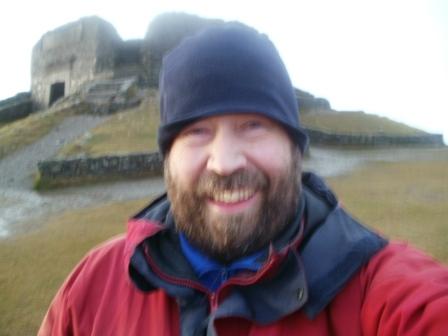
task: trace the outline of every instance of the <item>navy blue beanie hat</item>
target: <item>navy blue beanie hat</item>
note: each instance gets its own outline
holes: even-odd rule
[[[160,151],[164,155],[168,152],[173,140],[186,125],[201,118],[229,113],[256,113],[272,119],[283,126],[303,153],[309,141],[299,123],[297,99],[287,71],[274,45],[266,36],[249,27],[237,22],[231,22],[204,30],[194,36],[184,39],[180,44],[164,57],[159,81],[161,118],[158,139]]]

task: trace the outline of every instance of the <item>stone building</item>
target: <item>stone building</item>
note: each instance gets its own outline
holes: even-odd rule
[[[105,92],[101,96],[103,102],[113,98],[117,91],[111,90],[111,85],[116,86],[117,81],[110,82],[110,80],[135,78],[140,85],[155,87],[158,85],[158,77],[163,56],[184,38],[210,26],[222,24],[223,20],[205,19],[197,16],[184,13],[165,13],[155,18],[150,24],[144,39],[123,41],[110,23],[98,17],[86,17],[58,28],[45,34],[33,48],[32,61],[31,91],[34,110],[44,109],[50,106],[61,97],[68,96],[81,90],[89,90],[96,85],[95,93],[98,97],[98,83]],[[317,98],[298,89],[296,93],[301,102],[301,109],[304,113],[312,111],[331,109],[327,100]]]
[[[128,76],[133,73],[141,71],[140,53],[141,41],[122,41],[115,29],[110,23],[98,17],[86,17],[58,28],[43,35],[33,49],[31,71],[31,88],[34,110],[42,109],[52,105],[57,99],[75,93],[87,83],[93,80],[113,78],[117,76]]]

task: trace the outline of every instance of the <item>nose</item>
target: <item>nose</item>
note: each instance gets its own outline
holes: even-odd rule
[[[219,175],[226,176],[230,175],[236,171],[243,168],[247,165],[247,159],[244,153],[243,146],[238,139],[232,132],[224,130],[219,131],[221,132],[217,132],[213,140],[210,144],[210,150],[207,165],[207,169]]]

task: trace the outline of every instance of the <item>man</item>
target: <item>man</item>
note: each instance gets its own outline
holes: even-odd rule
[[[130,220],[127,235],[109,241],[88,254],[68,278],[56,296],[40,329],[40,335],[416,335],[446,335],[448,331],[448,270],[420,253],[404,245],[388,242],[353,219],[340,207],[334,195],[316,175],[302,172],[302,155],[307,145],[307,138],[300,126],[297,114],[298,108],[292,85],[278,53],[267,37],[242,24],[228,23],[204,31],[184,41],[165,57],[160,78],[161,118],[159,145],[164,158],[167,192]]]

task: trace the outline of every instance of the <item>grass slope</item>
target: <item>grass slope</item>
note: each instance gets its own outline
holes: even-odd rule
[[[407,241],[426,251],[438,259],[448,263],[448,227],[446,219],[448,215],[448,160],[446,154],[443,160],[438,161],[402,162],[390,164],[382,163],[377,163],[347,176],[329,179],[330,184],[336,191],[345,207],[358,218],[388,236]]]
[[[72,143],[63,147],[57,157],[80,156],[95,156],[153,151],[157,150],[156,136],[159,123],[159,111],[156,90],[148,90],[147,97],[140,106],[114,115],[110,120],[92,130]],[[375,134],[380,133],[394,135],[419,135],[425,132],[385,118],[360,112],[326,112],[302,114],[301,121],[305,127],[332,133]],[[65,117],[82,111],[63,110],[58,112],[48,111],[36,113],[17,121],[5,124],[0,124],[0,159],[5,156],[35,141],[46,134],[55,126],[61,122]]]
[[[62,148],[58,154],[58,157],[80,156],[98,156],[112,154],[120,154],[155,151],[157,150],[157,131],[159,123],[159,111],[157,105],[156,91],[152,90],[140,106],[115,114],[107,121],[89,132],[87,137],[83,136]]]
[[[11,153],[24,147],[32,143],[49,132],[54,127],[63,121],[64,118],[71,114],[67,111],[54,112],[49,110],[49,111],[34,113],[25,118],[9,123],[0,125],[0,159]]]
[[[319,113],[309,113],[301,115],[301,121],[305,127],[316,130],[324,131],[329,133],[348,134],[376,134],[399,135],[404,136],[425,134],[425,132],[391,120],[387,118],[361,112],[321,112]]]
[[[119,233],[124,232],[127,218],[143,206],[144,201],[132,201],[70,212],[49,219],[43,224],[32,223],[43,227],[31,233],[6,240],[0,241],[0,335],[35,335],[46,310],[52,298],[66,276],[87,251],[100,242]]]
[[[156,137],[159,120],[159,111],[156,91],[150,91],[147,99],[137,108],[119,113],[101,125],[91,131],[89,137],[82,137],[62,149],[58,155],[60,157],[87,155],[88,156],[98,156],[123,153],[157,151]],[[335,133],[373,134],[380,133],[395,135],[417,135],[425,133],[400,123],[384,118],[359,112],[333,112],[331,113],[312,113],[301,116],[301,121],[305,127]]]

